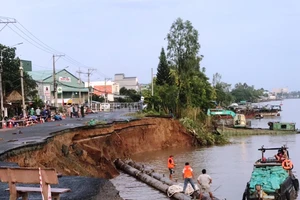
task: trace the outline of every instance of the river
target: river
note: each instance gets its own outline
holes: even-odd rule
[[[212,189],[214,195],[222,199],[233,200],[237,200],[241,199],[247,182],[250,178],[254,162],[262,155],[257,149],[263,145],[266,147],[277,147],[288,144],[290,156],[295,166],[294,169],[297,172],[300,168],[300,160],[296,158],[296,152],[300,152],[300,134],[290,134],[288,135],[268,135],[242,136],[230,138],[231,144],[220,146],[197,148],[192,148],[170,149],[162,151],[149,152],[132,156],[132,159],[138,162],[141,162],[152,167],[158,172],[168,175],[167,162],[169,155],[174,155],[174,159],[177,164],[174,178],[178,178],[178,180],[182,182],[181,172],[185,162],[189,162],[194,171],[196,176],[200,175],[204,167],[213,180]],[[112,181],[124,199],[143,200],[168,199],[164,194],[160,193],[148,186],[124,174],[122,174]],[[267,121],[274,121],[295,122],[297,127],[300,128],[300,119],[297,114],[300,113],[300,99],[290,99],[282,101],[282,112],[280,117],[252,121],[252,126],[259,127],[267,127]],[[265,154],[268,157],[272,157],[277,151]],[[280,104],[281,102],[267,102],[270,104]]]

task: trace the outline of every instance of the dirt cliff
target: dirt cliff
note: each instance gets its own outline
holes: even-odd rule
[[[127,122],[122,122],[105,125],[89,126],[73,129],[56,134],[45,143],[41,144],[37,147],[25,148],[16,152],[11,153],[6,161],[15,162],[24,167],[54,167],[57,171],[67,175],[71,175],[90,176],[104,178],[113,178],[119,174],[112,162],[117,158],[129,158],[134,154],[148,151],[165,149],[170,147],[189,146],[193,146],[193,139],[180,124],[178,121],[168,118],[144,118],[144,119]]]

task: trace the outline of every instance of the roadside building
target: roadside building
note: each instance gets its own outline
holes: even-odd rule
[[[275,88],[271,90],[273,91],[272,92],[276,94],[274,95],[280,94],[284,94],[289,92],[288,88]]]
[[[85,83],[71,73],[65,69],[56,72],[55,78],[57,85],[57,102],[59,107],[63,104],[82,104],[86,102],[88,97],[88,88],[85,87]],[[36,81],[38,86],[37,88],[39,97],[48,105],[54,105],[53,79],[53,70],[43,70],[41,71],[28,71],[28,74]]]
[[[139,91],[139,87],[138,78],[136,77],[125,77],[125,74],[123,73],[119,73],[121,74],[115,74],[114,77],[114,82],[118,83],[120,88],[125,87],[127,89],[133,89],[137,91]]]
[[[93,94],[100,96],[103,96],[106,100],[111,102],[114,101],[114,95],[119,95],[119,93],[120,87],[118,83],[111,81],[92,81],[94,82],[90,82],[90,85],[93,89]],[[85,83],[85,87],[88,87],[88,83]]]

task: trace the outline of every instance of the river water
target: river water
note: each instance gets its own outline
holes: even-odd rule
[[[168,175],[167,162],[169,155],[174,155],[174,159],[177,164],[174,177],[178,179],[178,181],[182,182],[181,172],[185,162],[189,162],[195,173],[196,178],[201,172],[204,167],[213,180],[212,189],[214,195],[222,199],[233,200],[241,200],[247,182],[250,178],[254,162],[262,155],[257,149],[263,145],[266,147],[277,147],[288,144],[290,156],[293,161],[295,172],[300,171],[300,161],[297,157],[297,152],[300,152],[300,134],[290,134],[288,135],[272,135],[238,136],[230,138],[231,144],[226,145],[200,148],[182,148],[170,149],[162,151],[149,152],[141,154],[135,155],[131,158],[135,161],[141,162],[152,167],[158,172]],[[112,181],[124,199],[143,200],[168,199],[165,195],[161,193],[125,174],[122,174]],[[252,121],[252,126],[259,127],[267,127],[267,122],[274,121],[295,122],[297,127],[300,128],[300,120],[297,115],[300,111],[300,99],[290,99],[282,101],[282,108],[281,116],[267,119],[255,120]],[[266,154],[267,157],[271,157],[278,152],[274,151]],[[280,104],[281,102],[267,102],[270,104]]]

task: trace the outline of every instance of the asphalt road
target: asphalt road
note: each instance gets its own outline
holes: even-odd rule
[[[126,109],[122,110],[116,110],[113,112],[103,112],[87,115],[83,118],[68,118],[60,121],[48,122],[28,127],[24,127],[0,129],[0,156],[13,149],[16,148],[24,147],[29,144],[42,142],[49,137],[55,135],[55,132],[64,130],[70,128],[80,127],[86,125],[84,124],[92,119],[100,121],[105,121],[108,123],[115,121],[131,120],[133,117],[123,116],[130,111]],[[71,192],[60,195],[62,200],[105,200],[109,199],[114,200],[121,200],[119,193],[111,182],[104,179],[75,176],[64,176],[59,179],[59,185],[54,187],[63,187],[70,188]],[[0,183],[0,200],[9,199],[9,192],[5,191],[8,187],[8,183]],[[0,162],[0,167],[18,167],[15,163]],[[30,199],[41,199],[41,194],[30,194]],[[31,185],[34,186],[39,187],[39,185]],[[23,186],[29,186],[28,184]]]
[[[13,149],[28,145],[30,144],[42,142],[49,137],[54,135],[53,133],[64,130],[70,128],[80,127],[85,125],[85,123],[93,119],[100,121],[105,121],[109,123],[115,121],[120,121],[129,120],[133,117],[123,116],[130,111],[123,109],[125,110],[116,110],[113,112],[101,112],[87,115],[83,118],[67,118],[60,121],[48,122],[41,124],[37,124],[33,126],[27,127],[8,128],[4,129],[0,129],[0,156],[9,151]]]

